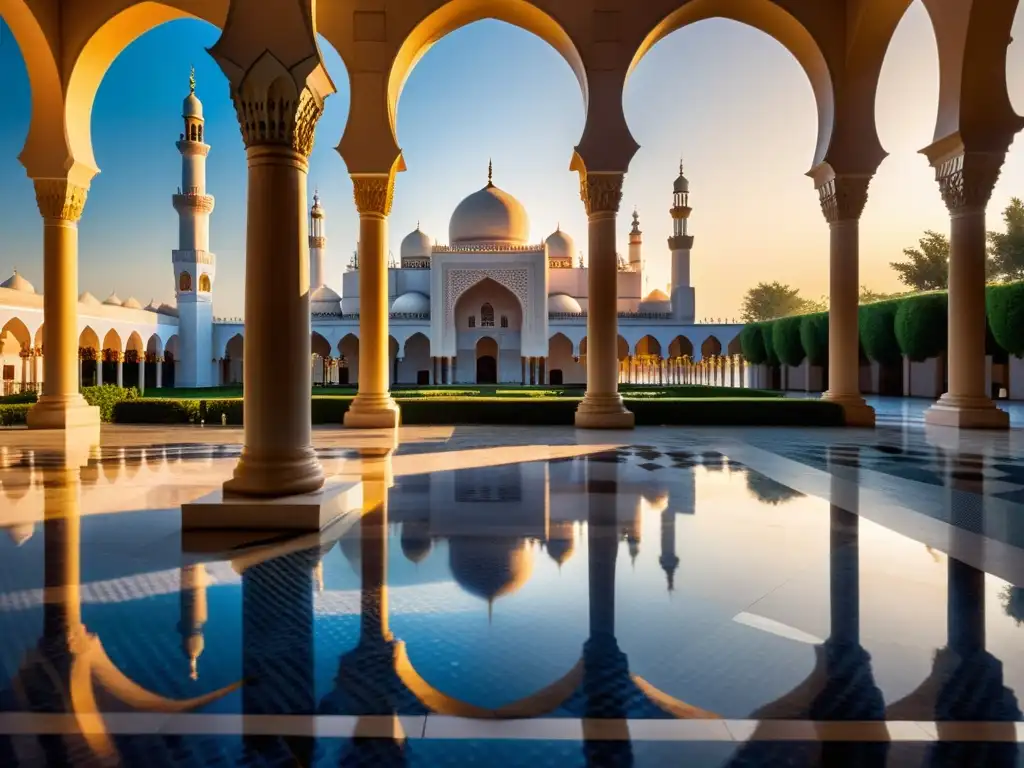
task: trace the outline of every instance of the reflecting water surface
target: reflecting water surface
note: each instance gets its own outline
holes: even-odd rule
[[[663,765],[672,759],[710,765],[1018,765],[1018,691],[1024,684],[1024,600],[1022,589],[858,516],[856,491],[843,507],[793,490],[718,451],[689,452],[644,445],[573,452],[543,461],[523,450],[518,458],[434,471],[427,453],[336,451],[342,472],[362,482],[364,507],[315,536],[182,537],[179,507],[106,510],[90,493],[132,499],[231,461],[230,447],[179,446],[96,454],[82,465],[39,452],[5,456],[0,478],[5,507],[0,553],[0,730],[0,765],[130,763],[154,755],[167,764],[452,764]],[[930,722],[935,732],[912,745],[892,743],[885,722]],[[489,737],[487,723],[525,720],[522,743]],[[808,739],[780,740],[773,722],[808,722]],[[848,739],[817,735],[815,722],[855,725]],[[987,741],[958,735],[958,725],[986,722]]]

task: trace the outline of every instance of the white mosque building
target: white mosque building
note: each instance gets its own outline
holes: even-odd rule
[[[440,244],[418,228],[401,241],[399,261],[388,266],[391,378],[392,384],[585,384],[588,297],[588,272],[571,236],[559,228],[541,243],[530,243],[528,214],[520,201],[494,184],[490,166],[486,186],[463,199],[450,218],[447,244]],[[102,302],[85,291],[78,302],[82,385],[109,383],[147,387],[207,387],[242,382],[244,322],[213,317],[217,259],[210,249],[209,224],[215,198],[207,192],[203,110],[192,80],[183,107],[184,131],[175,144],[182,157],[182,181],[171,202],[179,217],[179,244],[172,254],[177,306],[143,304],[111,294]],[[633,213],[628,256],[620,259],[618,276],[619,348],[623,380],[635,380],[637,368],[631,361],[704,357],[738,352],[739,324],[695,324],[695,292],[690,279],[691,250],[689,185],[681,165],[672,192],[673,235],[668,240],[672,279],[667,292],[654,290],[643,296],[644,254],[638,213]],[[359,249],[341,279],[340,293],[329,287],[324,263],[327,246],[326,213],[318,194],[314,194],[309,226],[313,381],[317,384],[355,384],[359,376]],[[32,285],[17,272],[0,285],[0,364],[4,393],[41,385],[43,301]]]

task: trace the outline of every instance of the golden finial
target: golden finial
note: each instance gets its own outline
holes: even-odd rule
[[[492,182],[493,172],[493,164],[491,159],[489,159],[488,170],[488,187],[493,186],[493,180]]]
[[[189,81],[190,93],[194,94],[196,85],[195,76],[195,71],[194,66],[190,66],[190,72]]]
[[[679,175],[682,176],[684,171],[683,161],[681,157],[680,159],[679,166]]]

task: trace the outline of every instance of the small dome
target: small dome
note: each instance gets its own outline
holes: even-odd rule
[[[34,294],[35,290],[33,285],[29,281],[24,278],[15,270],[10,278],[0,283],[0,287],[30,294]]]
[[[310,299],[311,314],[341,314],[341,297],[334,291],[326,285],[322,285],[312,292]]]
[[[323,218],[325,214],[318,194],[318,190],[314,190],[313,203],[311,210],[311,215],[316,218]]]
[[[582,307],[576,299],[564,293],[553,293],[548,298],[548,313],[581,314],[583,313]]]
[[[159,313],[170,316],[178,317],[178,308],[165,303],[162,303],[158,309]]]
[[[689,181],[684,175],[682,162],[680,162],[679,171],[679,175],[675,181],[673,187],[675,193],[689,193]]]
[[[430,312],[430,301],[428,297],[422,293],[413,291],[405,293],[397,297],[393,303],[390,310],[391,314],[425,314]]]
[[[129,299],[125,300],[122,305],[123,307],[133,309],[142,309],[141,303],[133,297],[129,297]]]
[[[416,259],[430,257],[432,250],[432,244],[427,234],[421,231],[418,223],[417,228],[402,240],[400,248],[400,255],[401,259]]]
[[[194,118],[203,119],[203,107],[201,102],[196,96],[194,92],[190,92],[188,96],[184,99],[182,109],[182,116],[185,118]]]
[[[449,539],[449,568],[456,582],[465,591],[490,602],[497,598],[517,592],[531,577],[533,569],[533,552],[524,539],[495,537],[457,536]]]
[[[102,302],[104,305],[115,306],[123,306],[123,302],[117,296],[115,292],[113,292]]]
[[[575,245],[573,239],[567,234],[561,231],[560,227],[546,239],[549,258],[554,259],[572,259],[575,252]]]
[[[490,173],[487,186],[465,198],[455,209],[449,222],[449,239],[451,245],[468,244],[523,245],[527,243],[529,234],[529,223],[526,210],[518,200],[492,183]]]
[[[671,311],[671,298],[659,289],[653,289],[640,303],[639,308],[641,312],[645,312],[662,313]]]
[[[654,289],[642,300],[645,302],[661,302],[670,301],[670,297],[664,292],[659,289]]]
[[[86,291],[79,295],[79,303],[90,306],[100,306],[100,301],[88,291]]]
[[[556,522],[549,525],[549,537],[546,544],[546,548],[550,557],[560,566],[570,559],[574,551],[574,534],[572,522]]]
[[[31,523],[16,524],[7,528],[7,534],[16,547],[20,547],[32,537],[34,533],[34,525]]]
[[[416,564],[421,562],[431,553],[432,545],[428,523],[424,521],[403,521],[400,541],[403,554],[410,561]]]

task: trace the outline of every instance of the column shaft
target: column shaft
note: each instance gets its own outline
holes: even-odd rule
[[[307,156],[285,145],[256,144],[247,148],[248,186],[245,292],[246,313],[244,342],[244,446],[232,479],[225,483],[225,492],[260,496],[284,496],[314,491],[322,486],[325,479],[311,442],[309,262],[306,214]]]

